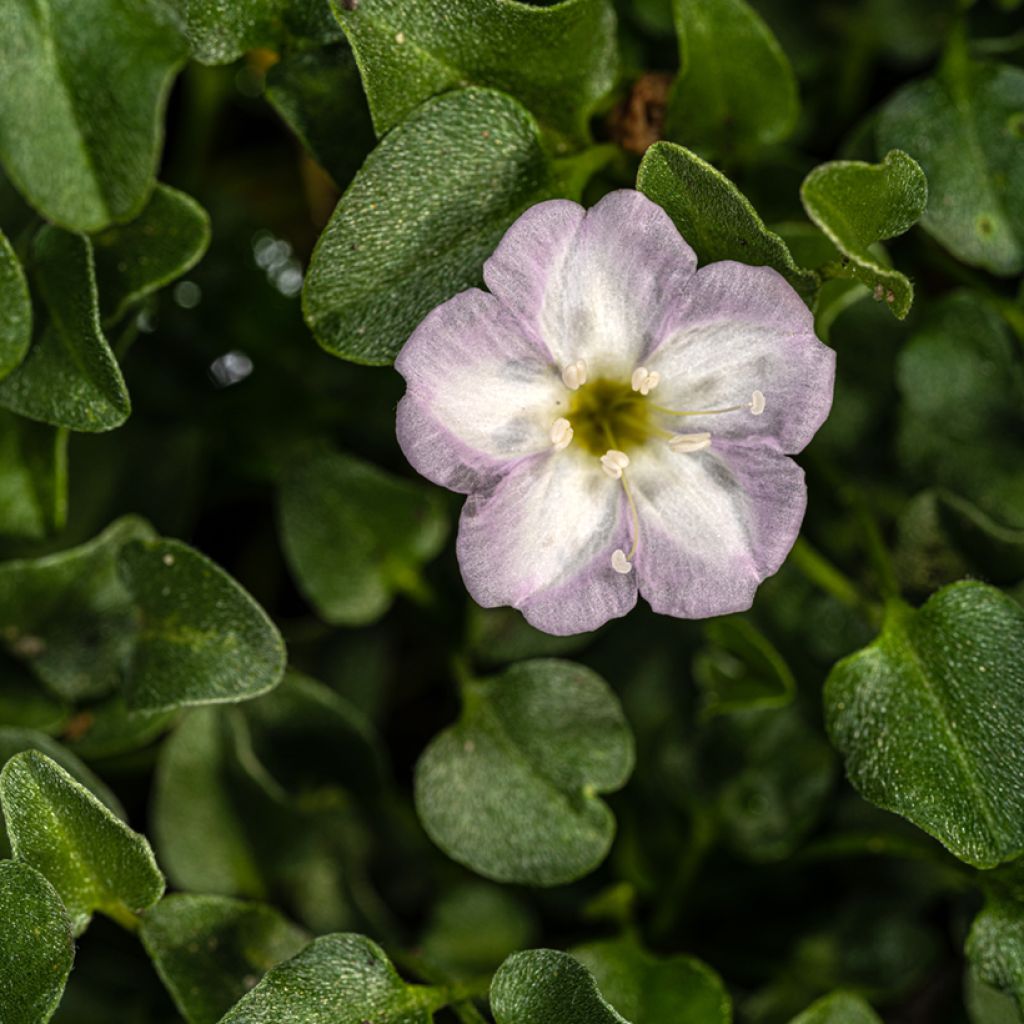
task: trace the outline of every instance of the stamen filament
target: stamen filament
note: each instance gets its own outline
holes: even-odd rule
[[[765,397],[761,391],[755,390],[749,403],[716,409],[679,411],[653,403],[649,407],[666,415],[685,417],[714,415],[748,410],[755,416],[760,415],[764,412],[766,403]]]

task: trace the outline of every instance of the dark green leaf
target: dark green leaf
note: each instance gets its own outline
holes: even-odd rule
[[[990,898],[985,907],[974,920],[967,940],[966,951],[969,961],[980,979],[1014,998],[1019,1011],[1024,1012],[1024,905],[1014,899]]]
[[[922,226],[959,259],[1001,275],[1019,273],[1024,266],[1024,162],[1021,158],[1021,112],[1024,107],[1024,70],[1007,65],[974,62],[959,58],[947,60],[939,77],[917,81],[901,89],[883,108],[876,129],[879,152],[902,148],[920,164],[928,178],[929,203],[921,221]]]
[[[244,589],[221,569],[189,546],[174,540],[137,541],[123,546],[119,558],[120,573],[141,615],[140,628],[125,686],[125,697],[130,709],[154,711],[205,703],[235,702],[252,698],[276,686],[283,675],[286,655],[281,635],[266,614]]]
[[[574,948],[572,953],[592,974],[603,997],[631,1024],[678,1024],[682,1021],[692,1024],[732,1024],[732,1003],[721,979],[708,967],[698,960],[685,956],[662,958],[651,955],[633,939],[625,938],[597,942]]]
[[[903,234],[920,218],[927,202],[927,181],[919,165],[902,151],[894,150],[886,154],[882,163],[874,165],[855,161],[837,161],[819,165],[805,178],[801,188],[801,198],[808,215],[847,259],[855,276],[882,296],[899,319],[905,318],[913,300],[913,287],[906,276],[881,264],[869,248],[876,243]]]
[[[334,354],[358,362],[382,365],[390,363],[424,315],[453,294],[480,281],[482,265],[513,220],[529,205],[557,195],[576,197],[597,151],[558,165],[545,154],[534,119],[508,95],[471,87],[427,101],[377,146],[344,194],[313,255],[303,292],[304,315],[321,345]]]
[[[436,737],[421,757],[416,767],[416,806],[427,833],[448,855],[482,875],[501,881],[547,886],[569,882],[593,870],[606,856],[614,834],[615,819],[598,794],[622,787],[632,771],[634,756],[632,735],[616,698],[606,683],[589,669],[557,660],[539,660],[518,664],[496,679],[467,682],[463,692],[463,712],[459,722]]]
[[[0,534],[38,539],[64,526],[67,509],[67,434],[65,430],[25,419],[0,408]]]
[[[69,717],[70,711],[68,705],[43,689],[27,670],[5,653],[0,655],[0,721],[14,728],[43,731],[48,734],[57,732]]]
[[[15,858],[41,871],[62,897],[76,935],[84,930],[96,909],[123,923],[134,921],[134,916],[156,902],[164,891],[164,881],[146,838],[134,832],[51,759],[35,751],[26,751],[10,759],[0,775],[0,798]]]
[[[110,228],[92,237],[101,312],[104,322],[115,321],[130,306],[186,272],[200,260],[208,247],[210,236],[209,217],[200,205],[187,194],[158,183],[145,207],[130,223]]]
[[[0,378],[4,377],[19,364],[26,354],[31,338],[32,312],[27,283],[19,260],[4,233],[0,229]]]
[[[185,57],[185,44],[161,5],[124,0],[92,0],[87,18],[76,3],[65,0],[13,0],[5,4],[4,32],[0,36],[0,158],[22,194],[48,219],[74,230],[91,231],[133,216],[142,206],[153,185],[161,145],[163,112],[170,86]]]
[[[790,1024],[881,1024],[881,1020],[868,1003],[860,995],[844,992],[835,992],[819,1000],[793,1020]]]
[[[974,970],[968,970],[965,979],[965,1002],[971,1024],[1021,1024],[1024,1016],[1017,1008],[1016,998],[982,981]]]
[[[430,1024],[434,1010],[444,1003],[444,994],[437,989],[404,983],[381,948],[364,936],[353,934],[333,934],[317,939],[295,957],[270,970],[260,983],[223,1018],[222,1024],[326,1024],[365,1024],[369,1021],[385,1021],[389,1024]]]
[[[118,364],[101,329],[92,246],[86,237],[48,226],[39,232],[33,246],[33,283],[49,315],[23,362],[0,383],[0,405],[30,418],[74,430],[92,432],[111,430],[123,424],[130,412],[130,399]]]
[[[72,726],[74,737],[69,740],[69,747],[76,754],[87,759],[108,758],[138,750],[146,746],[166,731],[174,719],[174,712],[136,712],[128,709],[122,696],[117,694],[80,712]]]
[[[214,1024],[275,965],[299,952],[308,941],[308,936],[269,906],[214,896],[175,894],[162,900],[144,915],[140,937],[163,981],[188,1024]]]
[[[335,625],[363,625],[379,619],[392,604],[396,592],[420,588],[420,566],[440,553],[448,528],[438,494],[417,483],[405,481],[351,456],[327,452],[297,462],[286,474],[278,493],[278,512],[284,551],[298,585],[323,619]]]
[[[447,0],[442,14],[433,0],[361,0],[356,4],[331,2],[359,63],[377,132],[382,135],[409,117],[416,106],[433,95],[469,85],[488,86],[512,95],[532,111],[539,121],[570,140],[583,141],[589,137],[587,120],[597,104],[614,86],[617,64],[614,14],[609,0],[564,0],[541,7],[503,0]]]
[[[666,135],[688,145],[718,153],[748,150],[776,143],[787,137],[795,126],[799,110],[796,78],[785,54],[763,19],[743,0],[674,0],[674,14],[679,43],[680,71],[669,102]]]
[[[916,612],[900,602],[889,605],[882,634],[872,645],[837,664],[827,680],[825,694],[827,724],[833,741],[844,757],[850,780],[865,799],[904,816],[942,842],[957,858],[986,869],[1019,855],[1024,849],[1024,791],[1017,783],[1024,766],[1024,668],[1019,655],[1024,638],[1024,609],[997,590],[984,584],[964,582],[941,590]]]
[[[780,236],[768,230],[748,200],[725,175],[687,149],[672,143],[660,142],[650,147],[643,158],[637,177],[637,188],[665,209],[683,236],[694,249],[701,264],[730,259],[752,265],[766,265],[778,270],[806,299],[814,295],[820,282],[816,274],[797,266],[786,244]]]
[[[592,975],[578,960],[566,953],[553,950],[541,949],[517,953],[508,958],[493,978],[490,993],[491,1008],[497,1024],[628,1024],[602,996]]]
[[[594,634],[581,634],[569,636],[553,636],[530,626],[518,610],[511,608],[484,609],[473,603],[469,606],[467,630],[471,649],[480,662],[489,666],[500,665],[529,658],[566,656],[584,648],[594,639]]]
[[[74,943],[68,918],[57,892],[41,874],[24,864],[0,860],[0,1002],[4,1024],[43,1024],[51,1018],[59,1002],[74,960]]]

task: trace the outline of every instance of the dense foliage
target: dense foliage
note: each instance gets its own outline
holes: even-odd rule
[[[1019,1024],[1024,1018],[1024,60],[1024,19],[1015,0],[0,0],[0,858],[0,1020],[5,1024],[369,1024],[729,1024]],[[509,609],[482,610],[467,599],[453,549],[459,498],[415,477],[394,441],[401,380],[389,365],[425,313],[480,279],[482,263],[522,211],[552,196],[592,203],[614,188],[638,188],[666,210],[703,263],[726,259],[776,268],[804,298],[839,362],[833,414],[803,455],[810,500],[800,541],[747,613],[702,622],[660,618],[644,608],[583,637],[547,637]]]

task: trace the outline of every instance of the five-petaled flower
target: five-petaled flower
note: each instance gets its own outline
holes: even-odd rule
[[[395,363],[408,385],[398,409],[397,437],[409,461],[424,477],[467,496],[456,546],[468,593],[482,606],[514,605],[535,626],[555,635],[589,631],[633,608],[639,592],[657,612],[693,619],[749,608],[758,584],[778,569],[795,540],[807,505],[803,470],[785,454],[801,451],[825,419],[832,401],[835,354],[815,337],[811,312],[782,276],[770,268],[723,261],[696,270],[696,257],[663,210],[637,191],[613,191],[588,211],[568,200],[538,203],[515,221],[483,268],[488,292],[470,288],[434,309],[413,333]]]

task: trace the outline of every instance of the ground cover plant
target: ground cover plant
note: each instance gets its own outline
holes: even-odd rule
[[[1020,1024],[1024,1008],[1024,8],[1005,0],[0,0],[0,1024],[730,1024]]]

